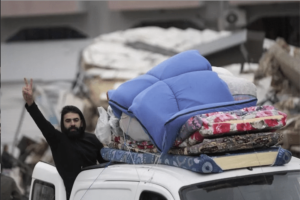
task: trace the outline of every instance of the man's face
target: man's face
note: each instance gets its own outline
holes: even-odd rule
[[[64,125],[65,128],[71,132],[73,131],[77,131],[81,126],[82,128],[82,120],[81,122],[79,114],[75,113],[70,113],[72,112],[65,114],[64,117],[63,121]],[[72,128],[72,127],[76,127],[77,128]]]

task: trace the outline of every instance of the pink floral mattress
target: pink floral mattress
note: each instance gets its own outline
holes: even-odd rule
[[[136,141],[131,138],[127,135],[125,133],[125,141],[123,136],[113,136],[113,141],[110,141],[112,142],[108,144],[108,147],[114,149],[126,150],[130,150],[136,152],[142,152],[157,153],[158,151],[154,144],[150,141]]]
[[[182,147],[191,146],[204,140],[204,138],[211,138],[218,137],[224,135],[229,135],[241,133],[262,132],[266,131],[275,130],[285,126],[286,122],[286,114],[282,112],[277,110],[272,106],[257,106],[253,107],[248,107],[243,109],[225,112],[217,112],[198,115],[191,117],[182,127],[176,139],[174,146]]]

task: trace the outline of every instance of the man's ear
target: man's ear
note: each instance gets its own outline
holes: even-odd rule
[[[81,122],[80,127],[83,127],[83,122]]]

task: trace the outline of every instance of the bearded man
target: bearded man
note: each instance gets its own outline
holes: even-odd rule
[[[97,160],[100,163],[105,162],[100,153],[100,151],[103,146],[94,134],[88,133],[85,132],[86,125],[84,117],[81,111],[76,106],[66,106],[62,109],[61,116],[61,131],[57,130],[50,122],[45,119],[38,107],[35,103],[33,98],[32,83],[32,78],[29,85],[25,77],[24,79],[25,85],[22,90],[24,99],[26,103],[25,106],[27,110],[47,141],[51,149],[54,161],[59,174],[62,178],[66,189],[67,199],[69,199],[74,181],[82,168],[97,164]]]

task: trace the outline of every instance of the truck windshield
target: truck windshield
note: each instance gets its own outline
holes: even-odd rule
[[[187,186],[180,189],[180,195],[182,200],[212,200],[255,200],[300,200],[300,171],[295,171],[293,172],[277,173],[260,175],[258,176],[251,176],[227,179],[225,180],[220,180],[203,184],[204,183]]]

